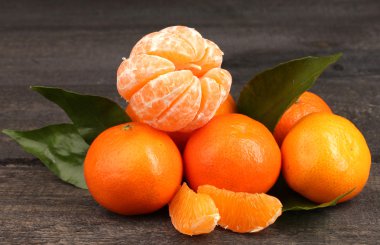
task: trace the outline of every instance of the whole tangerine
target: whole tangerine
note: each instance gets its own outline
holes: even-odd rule
[[[315,112],[328,112],[332,113],[332,111],[325,101],[320,97],[314,93],[306,91],[298,98],[296,102],[287,109],[277,124],[275,128],[273,133],[275,138],[280,146],[285,137],[291,129],[299,120],[308,115]]]
[[[281,167],[281,155],[280,150],[272,134],[263,124],[244,115],[238,114],[226,114],[214,117],[207,125],[194,132],[187,143],[184,153],[185,173],[187,179],[190,186],[195,190],[201,185],[207,184],[233,191],[255,193],[267,192],[275,183],[279,175]]]
[[[219,115],[235,113],[237,112],[236,105],[236,103],[231,94],[229,94],[226,100],[222,103],[218,109],[215,114],[215,116]]]
[[[329,113],[321,113],[313,113],[305,117],[298,122],[285,138],[281,148],[283,160],[283,165],[282,169],[284,177],[290,188],[312,201],[318,203],[322,203],[331,201],[339,196],[352,190],[354,190],[338,202],[346,201],[358,195],[366,184],[369,175],[371,163],[371,155],[365,139],[359,130],[348,120],[340,116]]]
[[[109,128],[100,134],[92,143],[87,153],[84,163],[84,173],[86,182],[89,190],[94,199],[102,206],[111,211],[125,215],[130,215],[150,213],[161,208],[169,202],[181,184],[182,176],[182,163],[181,156],[174,142],[164,133],[154,129],[146,125],[136,122],[131,122]]]

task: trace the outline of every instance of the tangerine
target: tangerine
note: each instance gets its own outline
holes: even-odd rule
[[[84,163],[84,173],[86,182],[89,190],[94,199],[102,206],[109,210],[120,214],[127,215],[143,214],[152,212],[161,208],[171,200],[181,183],[182,177],[182,162],[180,153],[174,143],[167,134],[154,129],[147,125],[136,122],[131,122],[109,128],[100,134],[92,143],[87,153]]]
[[[237,112],[236,105],[236,104],[231,94],[229,94],[226,100],[222,103],[218,109],[215,114],[215,116],[218,115],[228,114],[235,113]]]
[[[371,155],[365,139],[355,125],[348,120],[340,116],[329,113],[321,113],[313,113],[301,119],[287,135],[282,145],[283,168],[282,169],[284,177],[290,188],[312,201],[319,203],[329,202],[341,195],[355,189],[350,193],[338,202],[346,201],[359,194],[365,185],[369,175],[371,163]]]
[[[177,131],[190,132],[205,125],[215,114],[220,105],[226,100],[230,90],[232,79],[228,71],[220,68],[221,66],[223,53],[216,44],[204,38],[194,29],[183,26],[172,26],[159,31],[151,33],[143,37],[133,48],[129,58],[124,60],[120,65],[117,72],[117,87],[119,94],[127,100],[131,111],[140,121],[160,130],[171,132]]]
[[[309,114],[316,112],[328,112],[332,113],[331,109],[323,99],[317,95],[311,92],[306,91],[298,98],[296,102],[287,109],[277,124],[275,128],[273,133],[275,138],[280,146],[285,137],[294,125],[302,118]]]
[[[234,191],[256,193],[260,193],[268,191],[275,183],[279,175],[281,167],[281,155],[280,150],[272,134],[263,124],[244,115],[238,114],[227,114],[214,117],[208,124],[193,133],[188,141],[184,152],[185,174],[189,184],[193,189],[197,189],[198,186],[207,184]]]

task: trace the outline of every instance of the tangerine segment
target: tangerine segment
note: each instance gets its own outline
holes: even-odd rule
[[[139,119],[137,115],[135,115],[133,110],[132,110],[130,105],[128,104],[125,110],[126,113],[130,118],[132,122],[139,122]]]
[[[199,79],[196,77],[189,71],[183,70],[185,71],[176,71],[165,74],[158,77],[149,82],[131,97],[130,104],[131,109],[134,115],[138,116],[138,121],[146,123],[154,127],[164,130],[166,129],[175,131],[187,125],[195,116],[200,107],[201,91]],[[177,115],[179,108],[181,111],[181,118]],[[173,123],[173,116],[175,117],[175,121]]]
[[[132,50],[130,56],[131,57],[141,54],[150,54],[160,56],[169,60],[175,64],[177,70],[188,70],[192,71],[194,75],[200,77],[206,73],[209,69],[220,67],[223,59],[223,53],[217,45],[211,41],[203,38],[200,33],[195,30],[195,29],[183,26],[173,26],[161,30],[157,32],[150,33],[139,40]]]
[[[181,187],[172,200],[169,204],[169,213],[173,226],[180,232],[184,234],[191,235],[196,235],[209,233],[213,231],[218,222],[220,218],[219,212],[213,200],[209,195],[196,193],[188,187],[186,183],[183,183],[182,187]]]
[[[130,58],[123,61],[119,67],[117,73],[117,87],[119,94],[127,100],[129,100],[132,95],[140,89],[148,82],[153,79],[161,75],[175,70],[175,66],[172,62],[168,60],[158,56],[142,54]]]
[[[183,152],[183,151],[188,140],[194,131],[187,132],[183,132],[177,131],[175,132],[168,132],[168,134],[176,144],[180,151]],[[221,104],[215,115],[222,115],[227,114],[236,113],[236,105],[234,100],[232,96],[230,94],[225,101]],[[132,121],[137,122],[139,121],[138,117],[134,113],[131,109],[132,108],[128,105],[125,110],[125,111]]]
[[[181,132],[189,132],[194,130],[203,126],[213,117],[220,106],[226,98],[226,94],[228,95],[232,80],[231,76],[228,71],[218,68],[214,68],[208,72],[200,79],[202,91],[202,97],[200,107],[194,119],[186,127],[181,129]]]
[[[197,61],[201,59],[204,56],[206,48],[206,43],[201,34],[194,29],[183,26],[172,26],[163,29],[159,32],[168,33],[180,38],[187,43],[192,47],[195,55],[194,60]]]
[[[156,123],[152,123],[153,127],[159,128],[164,131],[171,132],[178,131],[188,125],[195,116],[200,107],[202,93],[200,84],[198,78],[194,76],[193,79],[195,81],[187,91],[176,101],[170,107],[170,108],[160,115],[157,119]]]
[[[213,68],[217,68],[221,67],[222,62],[223,58],[223,53],[219,47],[213,42],[209,40],[205,39],[206,48],[205,53],[201,60],[195,62],[194,64],[199,66],[201,67],[200,71],[199,69],[192,69],[193,74],[199,77],[203,75],[209,70]]]
[[[223,98],[222,99],[223,103],[226,100],[230,91],[231,86],[232,82],[232,77],[230,73],[227,70],[219,68],[214,68],[210,70],[202,77],[207,77],[212,79],[214,80],[220,85],[222,93]]]
[[[192,28],[182,27],[175,34],[174,29],[170,29],[166,28],[158,32],[154,32],[143,37],[134,47],[131,52],[130,57],[140,54],[148,54],[157,55],[165,58],[173,62],[176,66],[180,67],[192,62],[199,60],[204,55],[205,49],[204,47],[199,50],[196,50],[197,44],[204,41],[201,35]],[[194,46],[194,40],[190,39],[196,39]],[[187,36],[191,33],[191,36]]]
[[[278,217],[282,214],[282,204],[277,198],[263,193],[259,194],[257,193],[253,194],[241,192],[234,192],[223,189],[219,189],[210,185],[203,185],[198,188],[198,193],[209,194],[214,201],[219,211],[221,217],[218,224],[224,228],[240,233],[253,232],[257,232],[262,230],[275,222]]]

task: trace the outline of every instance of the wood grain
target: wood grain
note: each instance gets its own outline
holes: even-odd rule
[[[260,71],[287,60],[309,55],[319,55],[344,52],[343,58],[324,73],[312,90],[325,99],[335,112],[352,120],[364,134],[370,147],[373,158],[372,176],[363,193],[355,200],[335,207],[308,213],[302,212],[287,213],[270,228],[258,234],[240,235],[218,229],[210,235],[190,238],[181,235],[172,228],[166,210],[147,216],[124,217],[109,213],[96,205],[87,192],[62,183],[36,160],[22,151],[18,145],[5,136],[0,134],[0,243],[26,244],[35,243],[145,243],[247,243],[270,244],[296,243],[331,244],[376,244],[380,237],[379,233],[380,215],[380,178],[379,174],[380,152],[378,141],[380,134],[380,1],[374,0],[354,1],[343,0],[249,1],[149,1],[145,0],[133,1],[42,1],[10,1],[0,0],[0,128],[29,129],[69,120],[61,110],[28,89],[29,85],[57,86],[81,92],[105,96],[124,104],[115,90],[115,72],[123,56],[128,56],[133,44],[144,35],[167,26],[180,24],[194,27],[206,37],[218,43],[225,53],[223,66],[232,73],[234,82],[232,92],[236,99],[244,83]]]
[[[380,177],[380,164],[374,164],[369,181],[365,189],[356,199],[338,206],[311,212],[289,212],[282,215],[277,222],[262,232],[255,234],[238,234],[218,228],[212,234],[190,238],[177,232],[172,226],[166,208],[150,215],[126,217],[108,212],[94,202],[86,190],[78,189],[63,183],[37,161],[29,161],[11,160],[1,163],[0,168],[0,228],[0,241],[8,241],[16,244],[43,243],[87,244],[93,242],[98,244],[109,243],[146,243],[172,244],[192,242],[203,243],[238,243],[263,244],[306,243],[321,244],[325,243],[338,244],[346,244],[350,243],[365,244],[375,243],[379,238],[378,228],[380,212],[378,203],[379,199]]]

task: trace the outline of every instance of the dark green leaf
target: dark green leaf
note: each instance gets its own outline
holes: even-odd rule
[[[98,96],[80,94],[63,90],[64,89],[50,87],[36,86],[32,86],[31,89],[39,93],[49,100],[55,103],[63,109],[72,121],[77,129],[80,135],[84,138],[86,142],[90,144],[94,138],[107,128],[130,121],[129,117],[121,107],[110,99]]]
[[[323,71],[331,64],[337,61],[341,57],[341,53],[323,57],[307,57],[293,60],[279,65],[263,72],[257,75],[251,80],[246,85],[241,92],[238,102],[238,110],[239,112],[259,121],[265,125],[272,131],[279,120],[288,107],[293,104],[302,93],[311,87]]]
[[[283,206],[283,212],[288,211],[306,210],[310,210],[328,207],[336,205],[339,200],[353,191],[353,189],[339,196],[335,199],[327,203],[317,204],[308,200],[292,190],[288,187],[284,179],[280,177],[276,184],[268,193],[277,197],[282,202]]]
[[[2,132],[16,141],[26,152],[30,153],[40,159],[44,164],[50,170],[62,180],[81,188],[87,188],[84,178],[83,171],[83,162],[89,146],[79,134],[75,127],[71,124],[60,124],[58,125],[52,125],[39,129],[28,131],[18,131],[5,129]]]

